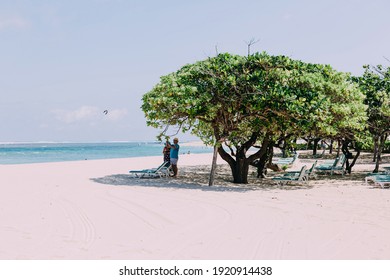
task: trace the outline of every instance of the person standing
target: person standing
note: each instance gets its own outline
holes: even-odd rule
[[[169,141],[166,141],[166,143],[163,149],[163,159],[165,164],[166,162],[166,166],[169,166],[170,164],[170,150],[171,150]]]
[[[178,169],[177,164],[179,156],[179,151],[180,147],[178,143],[179,142],[178,138],[174,138],[174,141],[173,139],[174,144],[172,146],[170,143],[170,160],[173,172],[174,173],[172,177],[177,177]]]

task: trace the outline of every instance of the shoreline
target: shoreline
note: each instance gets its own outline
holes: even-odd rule
[[[260,259],[276,260],[351,259],[390,259],[390,246],[387,241],[390,231],[390,189],[380,189],[364,184],[361,175],[370,165],[361,165],[355,177],[337,176],[311,181],[307,185],[279,187],[269,179],[259,182],[252,174],[250,185],[236,185],[231,182],[229,166],[218,158],[216,186],[207,187],[208,174],[213,154],[190,154],[179,156],[179,178],[145,179],[134,179],[129,177],[129,170],[157,167],[162,162],[162,156],[134,158],[11,165],[1,165],[0,187],[0,259],[7,260],[32,259],[67,259],[82,260],[115,259],[119,260],[184,259],[235,259],[239,260]],[[303,158],[293,169],[308,161]]]
[[[142,159],[149,159],[153,163],[158,163],[158,160],[162,160],[162,156],[163,155],[159,156],[151,155],[153,156],[139,156],[129,157],[113,158],[91,159],[70,160],[54,161],[37,162],[25,163],[0,163],[0,168],[4,166],[17,166],[30,165],[43,164],[41,165],[50,164],[73,163],[87,162],[102,161],[122,161],[134,159],[141,159],[141,162],[145,161]],[[212,155],[212,153],[182,153],[184,154],[179,154],[180,159],[189,155]],[[184,162],[185,165],[188,165],[190,163]]]
[[[162,150],[164,145],[153,142],[148,143],[134,142],[111,142],[109,143],[98,142],[94,143],[40,143],[20,144],[0,145],[0,165],[6,165],[38,163],[81,161],[88,160],[122,159],[127,158],[138,158],[148,156],[158,156],[162,154]],[[203,145],[196,144],[192,145],[193,141],[184,144],[180,154],[195,154],[212,153],[212,150]]]
[[[157,144],[161,144],[163,145],[165,141],[149,140],[151,141],[141,140],[137,141],[137,140],[132,141],[120,140],[114,140],[110,141],[85,141],[87,142],[79,141],[4,141],[0,142],[0,146],[3,145],[16,145],[37,144],[96,144],[115,143],[144,143]],[[201,141],[187,141],[183,142],[180,142],[186,146],[205,146],[205,144]]]

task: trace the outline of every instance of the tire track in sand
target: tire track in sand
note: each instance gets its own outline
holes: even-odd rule
[[[86,251],[91,248],[96,239],[96,230],[94,225],[86,213],[76,203],[64,198],[60,198],[62,199],[58,200],[60,206],[63,210],[70,224],[71,228],[71,232],[70,237],[66,242],[75,243],[81,243],[82,247],[81,249]]]
[[[121,197],[116,196],[109,192],[106,192],[106,196],[102,198],[104,200],[124,210],[129,213],[134,217],[152,229],[157,229],[161,227],[165,224],[173,224],[174,222],[166,217],[157,212],[152,210],[148,207],[134,201]]]
[[[170,244],[166,254],[165,253],[164,258],[171,259],[186,257],[190,257],[188,255],[189,248],[195,255],[191,256],[197,258],[198,251],[203,251],[203,248],[212,246],[216,248],[220,246],[220,242],[214,242],[210,244],[209,236],[219,232],[221,228],[232,220],[232,214],[228,209],[213,202],[206,201],[192,198],[192,196],[188,196],[188,207],[195,209],[202,209],[201,213],[205,213],[203,215],[199,215],[199,219],[190,221],[185,227],[176,232],[172,240],[175,240],[174,244]],[[207,237],[206,242],[204,237]]]

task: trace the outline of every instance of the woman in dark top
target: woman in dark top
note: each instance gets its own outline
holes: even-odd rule
[[[167,141],[164,147],[163,152],[163,158],[164,162],[167,162],[167,164],[165,165],[169,166],[170,164],[170,143]]]

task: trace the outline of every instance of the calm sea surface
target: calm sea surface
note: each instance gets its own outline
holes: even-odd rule
[[[102,159],[124,158],[133,157],[156,156],[162,155],[163,144],[154,142],[127,142],[113,143],[37,143],[19,144],[0,144],[0,164],[20,164],[29,163],[52,162],[85,160]],[[181,145],[180,150],[180,154],[187,153],[208,153],[213,152],[211,148]]]

